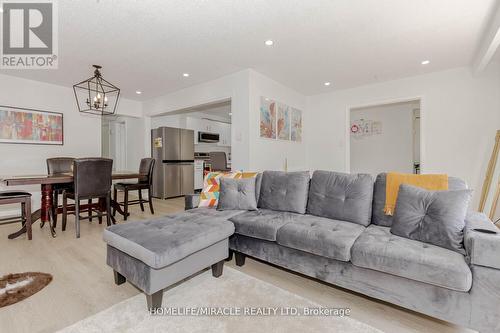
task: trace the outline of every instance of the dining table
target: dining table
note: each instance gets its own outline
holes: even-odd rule
[[[40,220],[40,227],[43,227],[47,222],[52,237],[56,237],[56,232],[54,224],[54,214],[62,213],[62,207],[53,208],[53,188],[55,184],[65,184],[73,182],[73,173],[63,173],[52,175],[30,175],[10,176],[0,177],[0,181],[7,186],[16,186],[41,185],[41,201],[40,208],[31,213],[31,223]],[[122,171],[113,171],[112,176],[112,180],[138,179],[147,175],[136,172]],[[106,212],[105,200],[100,200],[96,203],[80,205],[82,210],[90,208],[90,206],[103,212]],[[27,232],[27,228],[23,221],[21,229],[7,236],[10,239],[14,239],[22,235]],[[119,203],[112,199],[111,204],[112,209],[124,216],[125,214]],[[112,224],[116,223],[114,216],[110,216]]]

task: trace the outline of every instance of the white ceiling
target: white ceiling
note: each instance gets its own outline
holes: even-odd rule
[[[59,70],[2,70],[1,73],[69,86],[92,75],[91,64],[102,64],[104,77],[121,88],[125,97],[144,100],[229,74],[247,68],[252,68],[306,95],[420,74],[470,64],[495,0],[236,0],[73,0],[59,2]],[[266,47],[263,42],[268,39],[274,40],[274,46]],[[431,60],[430,65],[422,66],[421,60]],[[183,72],[191,73],[189,79],[182,76]],[[333,83],[328,88],[322,84],[326,81]],[[136,90],[144,91],[142,95],[135,95]]]

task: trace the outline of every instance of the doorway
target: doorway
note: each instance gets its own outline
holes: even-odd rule
[[[109,118],[111,119],[103,119],[101,126],[101,141],[102,147],[101,146],[102,157],[113,159],[113,170],[127,170],[126,130],[126,125],[124,120]]]
[[[349,109],[350,123],[350,151],[350,173],[368,173],[374,177],[383,172],[420,173],[421,167],[421,140],[420,117],[420,100],[413,100],[409,101],[354,108]]]

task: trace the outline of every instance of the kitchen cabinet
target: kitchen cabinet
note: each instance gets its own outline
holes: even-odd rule
[[[205,119],[190,117],[186,117],[186,128],[194,131],[194,140],[195,144],[199,144],[198,137],[198,132],[203,132],[216,133],[220,135],[219,141],[217,144],[218,146],[229,147],[231,146],[231,124]]]
[[[220,138],[218,145],[219,146],[230,147],[231,145],[231,124],[224,123],[220,123],[219,122],[218,127]]]

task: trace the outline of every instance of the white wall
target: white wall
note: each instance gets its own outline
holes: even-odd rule
[[[147,150],[150,151],[150,130],[154,122],[153,116],[165,113],[189,108],[195,106],[231,99],[232,125],[231,133],[232,157],[232,167],[235,169],[243,169],[247,170],[250,165],[249,120],[249,76],[250,70],[245,70],[214,80],[188,88],[144,102],[143,106],[144,114],[149,118],[145,120],[147,125],[144,133]]]
[[[260,96],[265,96],[303,110],[303,121],[307,123],[307,114],[305,108],[305,97],[291,89],[252,70],[246,70],[209,82],[188,88],[145,102],[144,107],[145,116],[152,116],[188,108],[199,105],[231,98],[232,126],[232,169],[255,170],[257,171],[267,169],[283,170],[284,161],[287,157],[289,170],[303,169],[307,168],[306,142],[300,143],[283,142],[266,140],[259,137],[259,118]],[[145,134],[148,141],[150,135],[148,130]],[[155,124],[155,119],[151,118],[151,124]]]
[[[350,136],[350,173],[367,173],[372,174],[375,178],[378,173],[390,171],[409,173],[413,173],[413,110],[416,105],[409,103],[399,103],[351,110],[350,117],[351,121],[359,119],[377,121],[382,124],[382,130],[380,134],[374,134],[370,136]]]
[[[250,78],[249,130],[250,136],[250,170],[260,171],[267,170],[284,170],[286,158],[289,171],[308,170],[307,156],[306,149],[308,142],[308,137],[303,133],[302,138],[303,142],[297,142],[260,138],[260,100],[261,96],[269,98],[285,104],[292,107],[302,110],[303,126],[308,120],[308,114],[306,108],[306,100],[305,96],[255,71],[250,71]]]
[[[469,68],[461,68],[375,84],[308,97],[307,107],[310,115],[306,124],[306,134],[308,138],[308,149],[310,168],[345,171],[349,169],[348,150],[348,108],[357,107],[398,101],[421,96],[421,160],[423,173],[445,173],[463,178],[475,191],[473,204],[476,209],[487,162],[492,149],[495,132],[500,126],[500,68],[496,65],[492,65],[481,76],[473,76]]]
[[[151,125],[152,129],[153,129],[164,126],[164,127],[185,128],[186,128],[186,115],[182,114],[178,114],[168,115],[169,114],[155,117],[151,117]]]
[[[64,145],[60,146],[0,143],[0,168],[0,175],[46,174],[46,158],[60,156],[70,156],[79,157],[100,156],[101,150],[101,128],[100,117],[80,114],[77,108],[73,91],[71,87],[64,87],[0,74],[0,105],[30,108],[64,113]],[[116,112],[132,115],[142,115],[141,103],[122,98]],[[22,188],[34,192],[33,203],[36,209],[39,205],[39,186]],[[5,186],[1,184],[0,189],[4,190]]]

